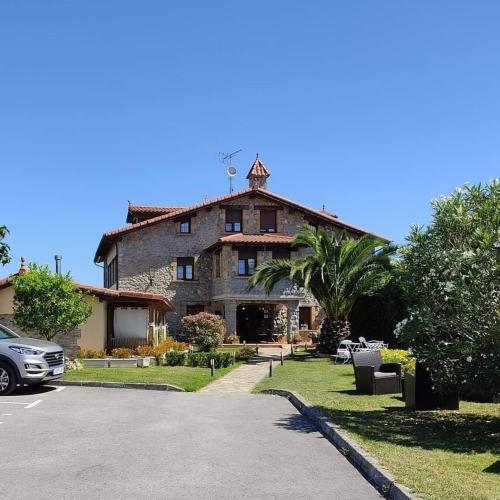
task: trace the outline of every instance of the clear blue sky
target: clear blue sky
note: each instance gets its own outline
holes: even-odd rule
[[[63,270],[71,270],[77,280],[101,284],[101,271],[91,262],[102,232],[124,225],[127,202],[182,205],[227,192],[227,180],[217,153],[243,148],[234,163],[239,170],[236,187],[246,187],[246,171],[258,151],[271,172],[270,189],[318,209],[322,204],[348,221],[402,242],[411,222],[426,223],[429,218],[429,200],[463,183],[487,181],[500,173],[500,1],[319,1],[311,2],[267,1],[237,2],[233,1],[3,0],[0,6],[0,223],[9,226],[13,263],[0,269],[1,276],[17,271],[19,256],[52,266],[54,253],[63,254]]]

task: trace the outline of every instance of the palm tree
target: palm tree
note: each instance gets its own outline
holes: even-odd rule
[[[344,233],[339,236],[320,229],[316,230],[310,226],[303,226],[292,243],[292,247],[306,247],[306,256],[298,259],[274,259],[261,263],[249,280],[249,290],[259,285],[269,294],[281,279],[288,279],[311,293],[324,311],[325,316],[318,340],[318,347],[321,352],[331,353],[335,351],[340,341],[350,335],[349,314],[354,304],[359,297],[373,293],[384,285],[390,278],[390,255],[395,252],[396,247],[388,244],[384,241],[371,235],[366,235],[358,239],[351,239]]]

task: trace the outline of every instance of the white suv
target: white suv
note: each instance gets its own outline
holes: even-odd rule
[[[64,353],[60,346],[52,342],[38,339],[21,337],[11,330],[0,324],[0,396],[10,394],[19,385],[40,385],[63,376],[64,372]]]

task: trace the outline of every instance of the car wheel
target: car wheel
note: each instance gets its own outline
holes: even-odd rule
[[[7,395],[11,394],[17,386],[17,381],[15,373],[13,369],[9,365],[0,362],[0,396]]]

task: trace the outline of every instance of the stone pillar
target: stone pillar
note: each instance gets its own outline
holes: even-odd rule
[[[291,342],[294,336],[296,336],[299,332],[299,303],[298,299],[293,301],[287,301],[287,333],[288,341]]]
[[[237,316],[236,309],[237,311],[237,306],[236,302],[232,301],[224,303],[224,314],[226,325],[226,337],[236,331],[237,321]]]

